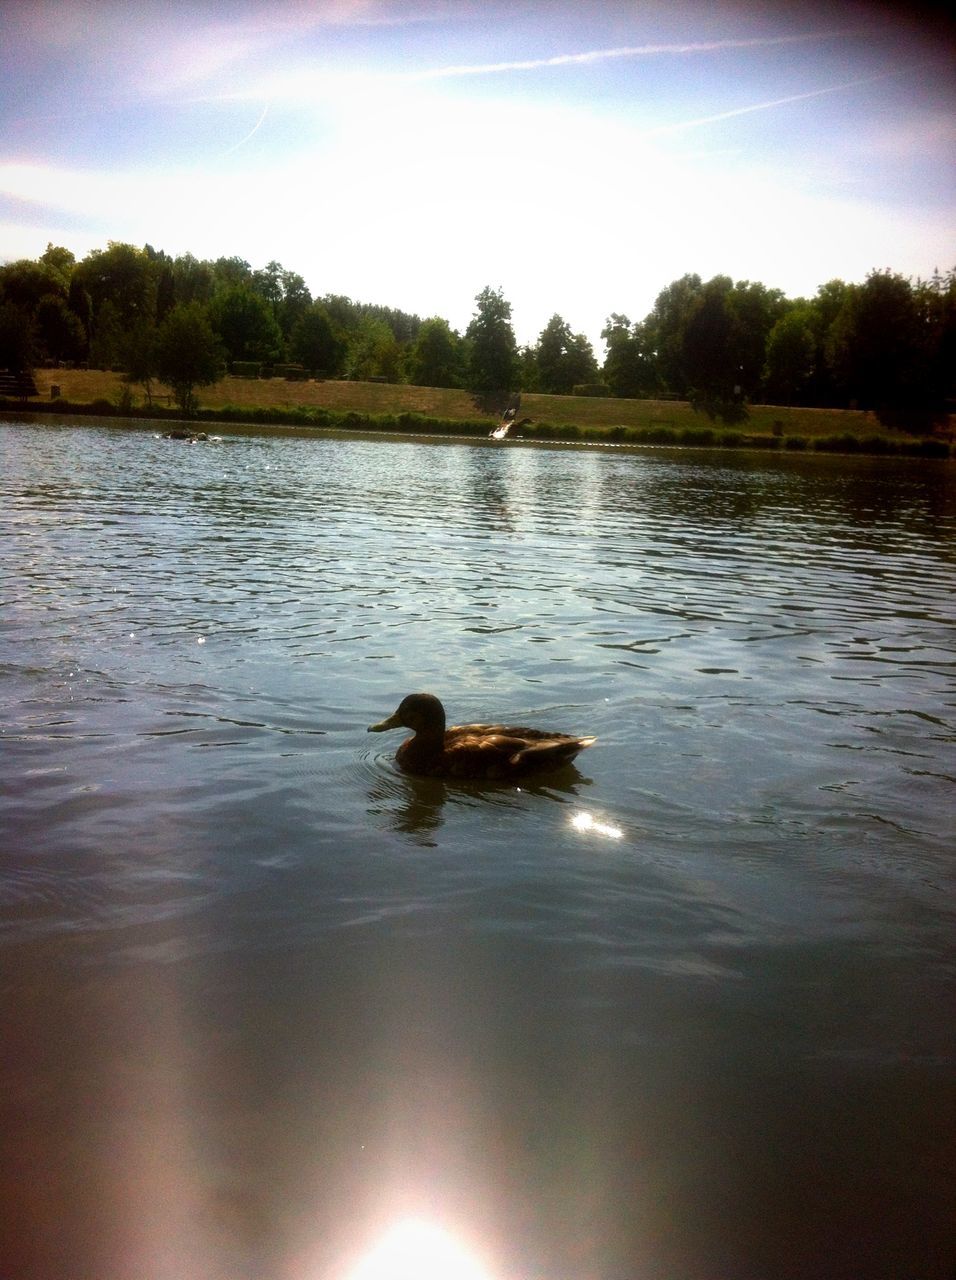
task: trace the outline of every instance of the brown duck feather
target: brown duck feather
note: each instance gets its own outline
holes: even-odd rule
[[[396,762],[404,771],[420,775],[481,779],[505,779],[559,768],[571,762],[579,751],[591,745],[595,738],[546,731],[520,726],[500,724],[469,724],[446,727],[444,709],[438,699],[429,694],[414,694],[406,697],[392,716],[368,729],[377,732],[402,726],[414,729],[413,736],[402,743],[396,754]]]

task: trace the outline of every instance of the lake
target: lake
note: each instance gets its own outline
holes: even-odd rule
[[[0,424],[0,655],[3,773],[0,850],[4,1140],[1,1276],[42,1280],[704,1280],[950,1278],[954,1252],[954,803],[956,490],[952,463],[248,432],[199,446],[164,440],[152,428]],[[440,695],[452,721],[499,720],[598,736],[572,768],[515,785],[409,779],[393,765],[401,735],[365,732],[418,689]]]

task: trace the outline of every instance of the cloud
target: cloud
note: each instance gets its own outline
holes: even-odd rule
[[[655,43],[575,52],[546,57],[471,64],[466,63],[422,68],[417,70],[387,71],[330,72],[322,66],[287,68],[268,77],[210,96],[210,100],[282,100],[294,102],[316,101],[350,89],[368,90],[374,83],[384,86],[408,85],[461,78],[572,67],[585,67],[616,60],[668,56],[682,57],[734,50],[748,50],[838,39],[849,33],[834,31],[816,31],[804,34],[691,42]]]
[[[643,132],[643,138],[651,138],[709,125],[740,116],[850,90],[857,87],[904,75],[913,68],[904,67],[809,91],[723,111],[705,116],[658,126]]]
[[[402,79],[433,79],[527,71],[570,66],[584,66],[612,60],[665,55],[685,55],[759,48],[833,39],[846,33],[828,31],[773,37],[758,37],[746,39],[728,39],[706,42],[661,43],[621,47],[572,53],[543,58],[468,65],[463,63],[402,74]]]
[[[232,154],[249,142],[263,124],[269,112],[270,104],[267,102],[255,125],[246,135],[223,153],[223,158]]]

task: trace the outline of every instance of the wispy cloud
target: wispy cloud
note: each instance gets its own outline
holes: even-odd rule
[[[736,108],[705,116],[658,126],[642,132],[641,138],[649,138],[671,134],[717,123],[731,118],[846,91],[864,85],[900,76],[912,69],[904,67],[856,79],[839,84]]]
[[[614,60],[665,55],[688,55],[776,46],[819,41],[837,38],[848,33],[837,31],[827,31],[774,37],[758,37],[746,39],[728,39],[706,42],[660,43],[612,48],[557,55],[551,57],[478,64],[457,64],[406,73],[405,79],[434,79],[528,71],[571,66],[584,66]]]
[[[256,133],[265,121],[269,111],[270,103],[267,102],[256,123],[250,131],[242,138],[232,146],[222,153],[222,158],[228,157],[245,145]]]
[[[375,83],[382,86],[413,85],[457,78],[533,71],[543,69],[590,66],[610,61],[665,56],[690,56],[733,50],[746,50],[829,40],[844,37],[848,32],[832,30],[784,36],[726,39],[704,42],[678,42],[623,46],[536,58],[477,64],[466,63],[399,71],[332,71],[318,67],[290,69],[220,91],[198,97],[196,101],[264,100],[311,101],[350,91],[368,93]]]

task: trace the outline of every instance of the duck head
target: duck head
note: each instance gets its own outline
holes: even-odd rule
[[[417,734],[444,736],[446,721],[445,712],[442,704],[438,698],[428,693],[416,693],[405,697],[392,715],[384,720],[368,727],[368,732],[383,732],[394,728],[403,727],[409,728]]]

